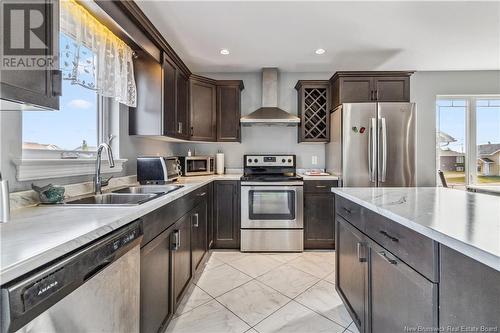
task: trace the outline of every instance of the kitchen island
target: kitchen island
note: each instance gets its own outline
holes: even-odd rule
[[[361,332],[401,332],[441,329],[445,331],[499,331],[500,321],[500,198],[481,194],[442,188],[331,188],[336,197],[336,287],[348,309],[351,316]]]

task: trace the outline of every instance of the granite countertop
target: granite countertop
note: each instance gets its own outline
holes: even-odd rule
[[[303,180],[338,180],[339,178],[338,176],[332,175],[306,175],[303,173],[298,173],[299,176],[303,178]]]
[[[354,202],[426,236],[495,269],[500,272],[500,197],[446,188],[331,188],[332,192]]]
[[[177,184],[185,185],[181,189],[137,206],[118,207],[44,206],[31,207],[18,209],[12,212],[11,222],[0,224],[0,284],[6,283],[86,244],[121,227],[142,216],[186,194],[215,180],[240,180],[241,174],[218,175],[187,177],[181,177]]]

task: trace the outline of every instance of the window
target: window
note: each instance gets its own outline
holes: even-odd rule
[[[437,168],[443,171],[449,187],[465,189],[469,185],[487,185],[491,186],[500,185],[500,96],[448,96],[438,97],[436,105],[437,117]]]
[[[98,96],[95,91],[74,83],[69,80],[62,80],[62,95],[60,99],[60,111],[23,111],[23,153],[25,157],[34,154],[40,157],[46,156],[58,158],[53,154],[61,155],[62,151],[75,152],[75,158],[77,152],[91,152],[96,150],[99,130],[99,109]],[[72,39],[61,33],[60,38],[60,46],[63,50],[68,44],[73,43]],[[92,57],[96,56],[87,48],[82,53]],[[39,152],[32,152],[36,150],[44,150],[47,154]]]

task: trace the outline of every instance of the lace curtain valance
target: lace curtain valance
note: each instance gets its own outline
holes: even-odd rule
[[[106,97],[110,97],[119,102],[131,106],[136,106],[137,95],[133,69],[133,53],[132,49],[95,18],[84,8],[73,0],[61,0],[60,28],[62,33],[60,49],[61,56],[60,60],[63,73],[63,79],[71,80],[72,82],[97,91],[97,93]]]

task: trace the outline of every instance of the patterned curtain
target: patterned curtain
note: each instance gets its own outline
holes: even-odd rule
[[[59,3],[61,8],[60,21],[61,30],[63,34],[61,38],[60,55],[61,68],[63,72],[63,78],[90,89],[94,90],[99,94],[106,97],[110,97],[119,102],[132,107],[136,106],[137,93],[133,69],[133,53],[132,49],[95,18],[84,8],[73,0],[63,0]]]

